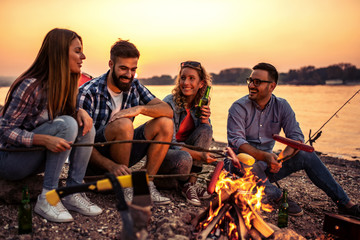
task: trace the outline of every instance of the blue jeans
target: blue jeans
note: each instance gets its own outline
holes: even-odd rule
[[[69,158],[69,170],[66,182],[68,186],[81,184],[84,177],[87,165],[92,151],[92,147],[76,147],[59,153],[55,153],[48,150],[42,151],[16,152],[0,152],[0,177],[10,180],[19,180],[36,173],[44,172],[44,177],[43,188],[50,190],[58,187],[59,178],[64,164],[67,158]],[[59,137],[75,143],[94,143],[95,131],[94,127],[84,136],[82,136],[82,129],[79,129],[78,125],[75,119],[69,116],[63,115],[45,123],[34,129],[32,132],[36,134],[44,134]]]
[[[314,184],[325,192],[332,200],[332,201],[338,205],[346,205],[350,200],[340,185],[334,179],[329,171],[316,154],[301,151],[290,159],[282,163],[282,167],[278,173],[270,173],[266,163],[262,161],[257,161],[253,166],[252,171],[260,178],[264,181],[265,189],[265,195],[271,199],[279,199],[282,194],[281,190],[271,183],[282,179],[299,170],[304,170],[309,178]],[[228,158],[225,163],[226,169],[236,173],[235,167],[231,165],[231,162]]]
[[[202,168],[202,162],[198,161],[194,161],[189,153],[185,151],[179,149],[169,148],[168,153],[167,153],[159,170],[158,173],[165,174],[188,174],[191,172],[200,172]],[[209,125],[205,124],[201,124],[194,130],[190,136],[186,139],[185,144],[195,146],[201,147],[207,149],[209,148],[212,140],[212,129]],[[187,181],[188,177],[183,177],[178,179],[182,181]]]

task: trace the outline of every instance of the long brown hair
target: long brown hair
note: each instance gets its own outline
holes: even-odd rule
[[[53,119],[58,116],[63,115],[71,115],[75,112],[76,106],[76,98],[78,90],[78,81],[81,74],[72,73],[70,72],[69,61],[69,50],[72,40],[78,38],[82,45],[82,38],[72,30],[56,28],[47,33],[38,54],[30,68],[18,77],[11,86],[7,94],[2,114],[5,113],[11,101],[13,92],[20,84],[25,79],[30,78],[34,78],[37,80],[25,91],[23,99],[30,95],[36,87],[41,86],[41,93],[47,95],[47,106],[50,118]]]
[[[201,71],[200,69],[192,68],[197,71],[200,78],[201,79],[199,80],[204,82],[204,86],[200,89],[198,91],[193,101],[190,106],[186,106],[185,96],[183,94],[180,88],[181,70],[186,67],[181,68],[178,75],[177,76],[175,82],[175,86],[173,90],[172,89],[173,98],[173,102],[174,100],[176,106],[180,108],[183,108],[190,107],[199,102],[199,101],[205,93],[207,86],[211,86],[212,82],[212,78],[210,74],[208,74],[203,66],[201,66]]]

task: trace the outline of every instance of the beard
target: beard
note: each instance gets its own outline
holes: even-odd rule
[[[115,69],[113,67],[112,77],[114,85],[120,90],[124,92],[130,91],[129,90],[130,88],[134,77],[129,78],[129,77],[122,75],[124,76],[121,76],[117,77],[115,73]],[[129,83],[125,83],[120,80],[123,79],[127,79],[131,81]]]

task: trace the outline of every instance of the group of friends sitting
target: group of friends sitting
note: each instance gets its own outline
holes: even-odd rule
[[[85,83],[77,88],[84,58],[82,38],[72,30],[56,28],[47,33],[35,61],[10,87],[0,118],[0,145],[2,149],[44,146],[47,151],[0,151],[0,177],[9,180],[19,180],[31,175],[43,172],[44,176],[42,191],[37,200],[34,211],[49,221],[58,222],[69,222],[74,220],[68,209],[91,217],[102,213],[102,209],[90,201],[84,193],[76,193],[63,198],[56,206],[50,205],[45,198],[47,192],[58,187],[60,174],[67,158],[69,162],[69,170],[65,185],[70,186],[82,184],[85,175],[102,175],[108,172],[118,176],[131,174],[131,167],[146,156],[145,167],[148,175],[165,174],[182,174],[172,181],[189,203],[200,207],[201,200],[210,198],[205,186],[199,186],[195,173],[201,172],[204,165],[216,161],[215,156],[208,152],[192,150],[183,146],[190,145],[206,149],[210,147],[213,132],[210,117],[211,113],[209,104],[201,106],[201,116],[196,116],[195,112],[200,100],[212,82],[211,76],[200,62],[192,61],[182,62],[171,94],[160,100],[135,78],[140,53],[133,43],[120,39],[113,44],[110,51],[109,70],[104,74]],[[275,67],[268,63],[259,63],[253,67],[253,71],[247,79],[249,94],[235,101],[228,111],[227,129],[228,145],[237,153],[246,153],[257,159],[251,170],[262,180],[265,187],[265,194],[268,199],[277,202],[282,198],[282,191],[272,183],[300,170],[304,170],[314,184],[325,192],[338,207],[340,212],[360,217],[360,206],[349,199],[347,195],[315,153],[310,153],[286,147],[283,154],[294,156],[282,163],[277,162],[278,156],[273,152],[274,142],[272,136],[283,130],[287,138],[304,143],[304,137],[290,105],[285,99],[277,97],[272,93],[277,85],[278,73]],[[73,143],[92,143],[123,140],[148,140],[180,143],[184,145],[155,144],[150,141],[146,143],[120,143],[91,147],[71,147]],[[154,204],[168,204],[172,201],[158,192],[156,179],[149,178],[149,190]],[[304,214],[301,207],[293,201],[289,200],[289,214],[296,216]],[[140,114],[152,119],[134,129],[133,119]],[[238,174],[238,170],[226,157],[224,168],[231,173]],[[132,202],[133,188],[124,188],[125,201]]]

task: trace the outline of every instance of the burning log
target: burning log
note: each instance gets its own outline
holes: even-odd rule
[[[247,229],[241,213],[241,209],[235,204],[232,205],[236,212],[238,221],[238,227],[239,239],[244,240],[248,239],[248,231]]]
[[[261,217],[257,212],[261,209],[268,211],[272,210],[270,206],[261,203],[264,187],[257,187],[258,178],[248,170],[243,169],[244,175],[240,178],[234,175],[230,177],[226,171],[216,172],[215,181],[213,177],[212,186],[219,196],[211,202],[208,208],[193,219],[192,224],[198,231],[197,239],[204,239],[208,237],[215,237],[218,239],[224,236],[230,239],[261,239],[263,237],[268,238],[275,232]]]
[[[252,224],[265,238],[269,238],[274,232],[274,231],[260,216],[250,205],[247,205],[251,210],[255,218],[252,220]]]
[[[262,218],[253,208],[248,205],[239,207],[235,202],[233,197],[229,197],[227,201],[221,208],[219,211],[214,217],[209,224],[204,224],[204,229],[197,235],[196,239],[206,239],[218,224],[225,216],[229,212],[233,209],[235,212],[237,225],[236,223],[237,236],[236,239],[246,240],[250,238],[253,239],[262,239],[262,236],[268,238],[273,235],[274,231]],[[251,211],[253,218],[251,221],[252,225],[251,229],[247,228],[243,219],[241,207],[244,207]],[[232,234],[229,231],[228,234]]]
[[[211,201],[208,207],[201,212],[193,219],[192,219],[191,223],[193,227],[196,227],[200,222],[204,221],[209,213],[209,212],[213,212],[218,208],[219,204],[219,202],[222,203],[226,203],[227,201],[231,196],[232,195],[224,191],[224,193],[220,195],[221,199],[220,197],[219,199],[219,195]]]
[[[205,239],[206,239],[215,226],[221,219],[230,208],[231,210],[231,205],[229,204],[225,204],[220,210],[219,212],[213,219],[206,227],[205,230],[204,230],[198,235],[196,239],[200,240]]]

